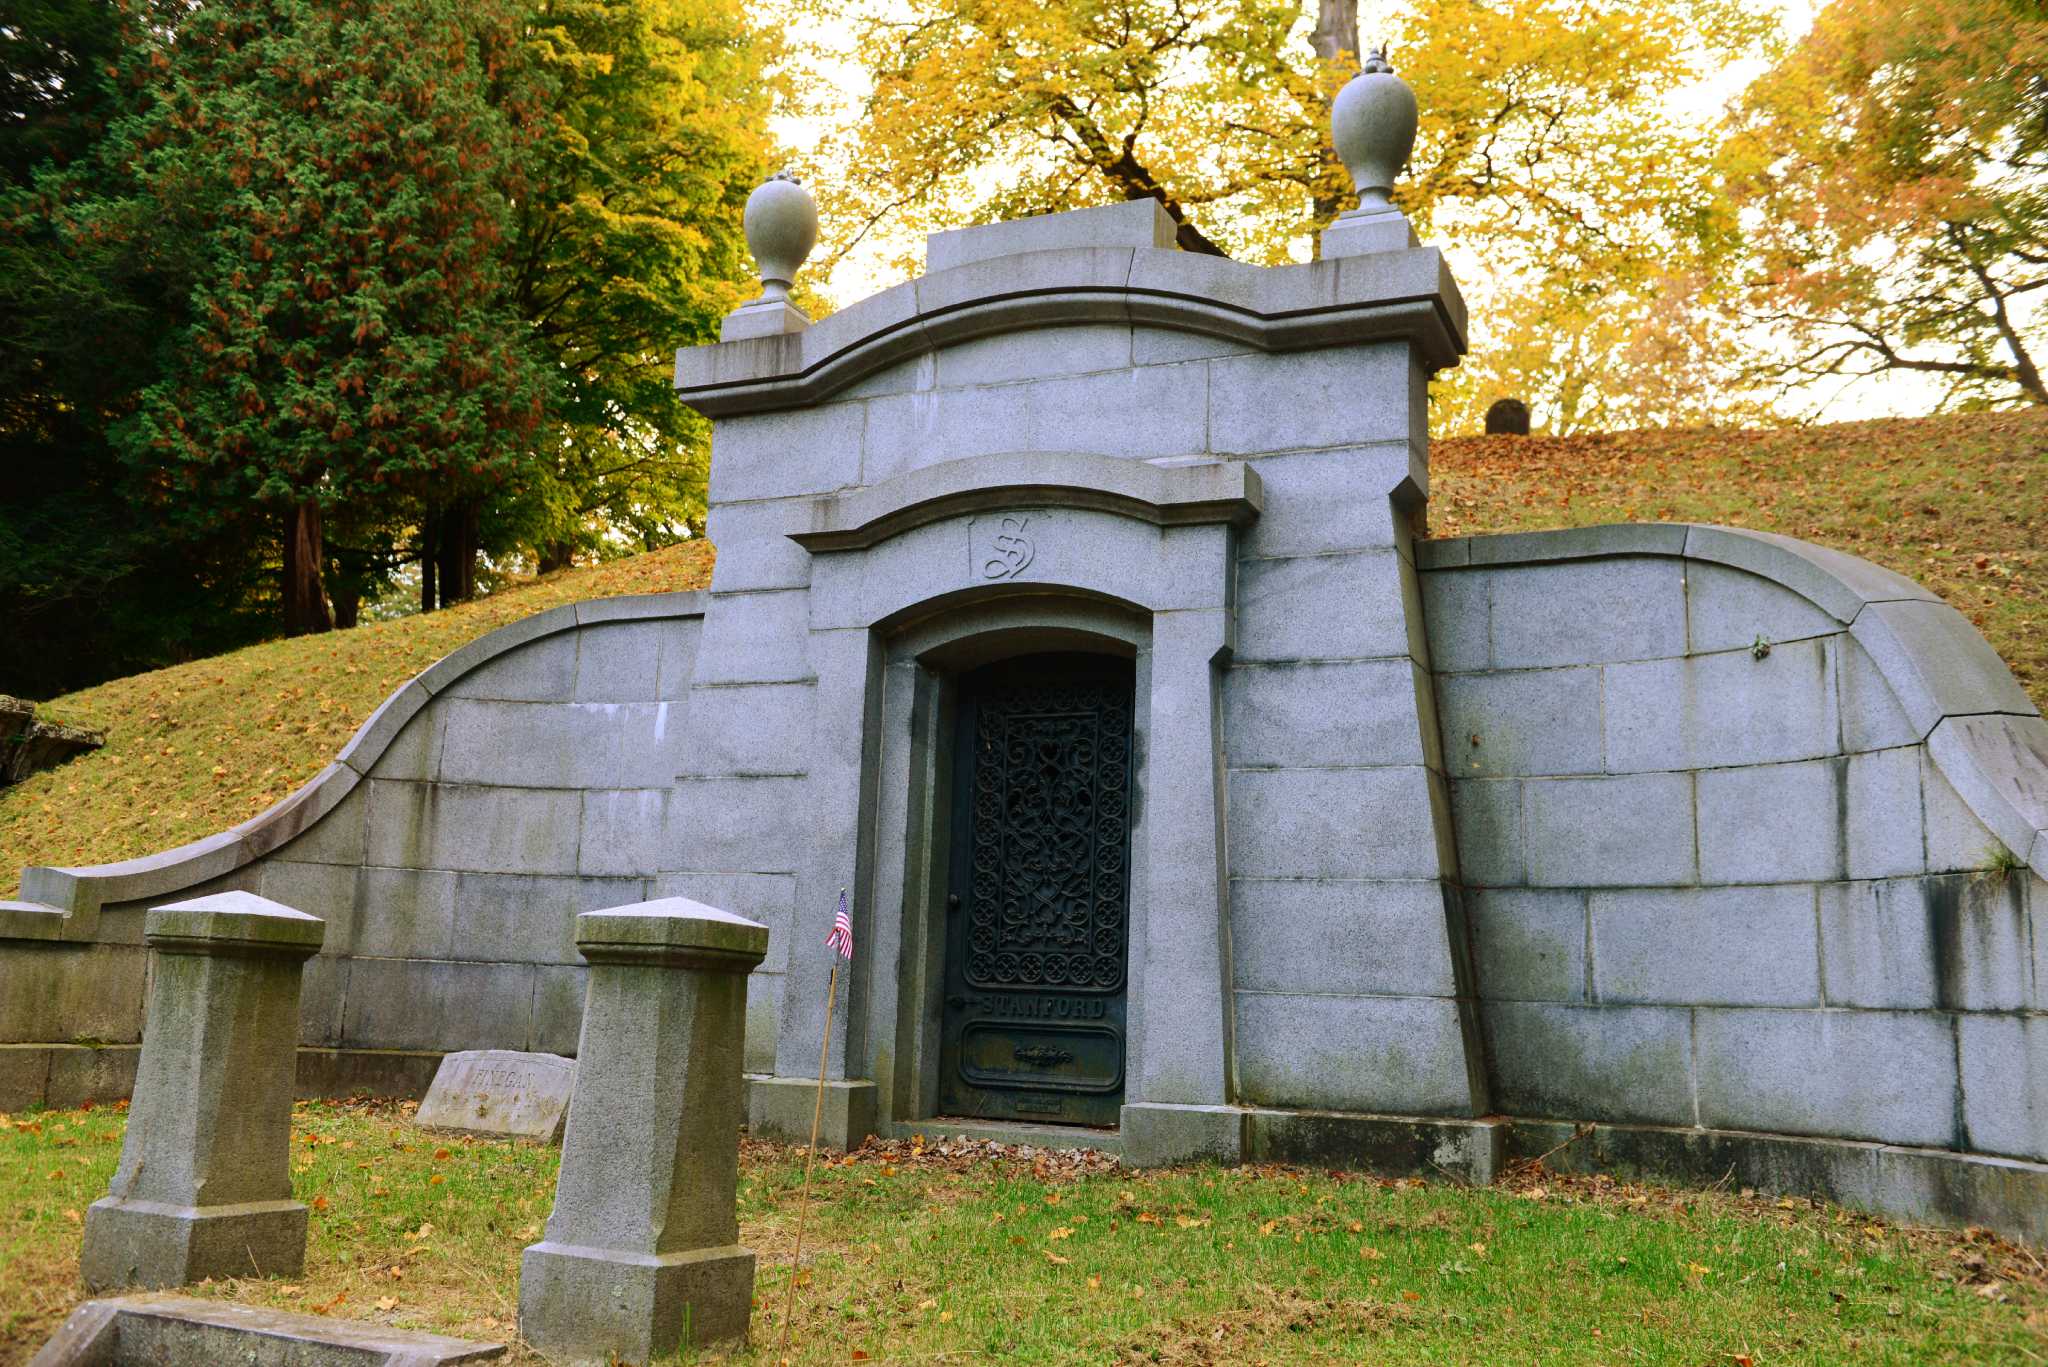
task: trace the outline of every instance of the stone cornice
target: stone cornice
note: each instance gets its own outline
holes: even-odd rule
[[[1096,455],[1049,453],[1016,453],[943,462],[855,491],[811,499],[813,527],[789,536],[813,553],[867,548],[912,528],[965,513],[1016,507],[1022,501],[1111,512],[1164,527],[1223,522],[1242,526],[1258,516],[1264,499],[1258,475],[1247,463],[1207,461],[1168,465]]]
[[[923,276],[867,298],[800,331],[682,349],[676,355],[675,386],[682,400],[708,416],[719,417],[815,404],[889,365],[977,337],[1029,328],[1087,323],[1127,323],[1216,336],[1272,353],[1386,340],[1407,340],[1430,372],[1455,365],[1466,346],[1465,306],[1439,252],[1433,248],[1381,252],[1292,266],[1264,267],[1172,250],[1090,247],[1032,252],[978,261]]]

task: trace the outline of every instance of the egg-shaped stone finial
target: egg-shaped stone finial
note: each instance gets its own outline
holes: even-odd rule
[[[1412,153],[1418,125],[1418,104],[1413,90],[1393,71],[1382,46],[1369,56],[1360,73],[1341,89],[1333,104],[1332,133],[1335,148],[1360,193],[1360,210],[1391,206],[1390,189]]]
[[[745,207],[742,227],[759,270],[764,300],[786,300],[795,275],[817,242],[819,227],[817,208],[813,197],[789,171],[778,172],[751,193]]]

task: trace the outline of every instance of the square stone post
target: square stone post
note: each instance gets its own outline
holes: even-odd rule
[[[246,892],[231,891],[149,910],[144,935],[154,954],[143,1042],[121,1158],[108,1195],[91,1206],[85,1220],[80,1274],[91,1291],[180,1286],[211,1277],[300,1274],[304,1260],[308,1208],[291,1198],[290,1135],[303,963],[323,944],[324,921]]]
[[[745,1338],[751,1307],[756,1257],[737,1243],[736,1199],[739,1129],[744,1115],[742,1065],[747,975],[767,953],[767,927],[680,897],[579,915],[576,943],[591,966],[556,1198],[543,1241],[524,1250],[520,1284],[520,1330],[533,1347],[568,1359],[643,1363],[679,1349]]]

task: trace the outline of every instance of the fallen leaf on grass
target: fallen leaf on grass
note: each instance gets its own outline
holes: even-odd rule
[[[1359,1252],[1361,1259],[1371,1261],[1382,1260],[1384,1256],[1382,1252],[1370,1246],[1361,1245]]]
[[[1071,1261],[1068,1258],[1058,1255],[1047,1250],[1044,1255],[1049,1263],[1056,1265],[1066,1265]]]
[[[1403,1300],[1410,1302],[1419,1302],[1422,1298],[1420,1293],[1410,1290],[1405,1290],[1401,1293]]]
[[[390,1311],[398,1308],[399,1302],[395,1297],[386,1297],[380,1298],[374,1303],[377,1310],[382,1311]]]
[[[310,1204],[312,1209],[318,1211],[324,1211],[329,1208],[330,1202],[324,1194],[316,1196]]]
[[[1074,1231],[1069,1227],[1062,1226],[1054,1229],[1047,1236],[1049,1241],[1063,1240],[1071,1237]]]

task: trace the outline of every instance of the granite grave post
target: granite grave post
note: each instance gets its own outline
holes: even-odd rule
[[[322,946],[325,922],[245,891],[230,891],[151,909],[145,919],[145,940],[154,953],[144,1037],[122,1154],[108,1196],[92,1204],[85,1219],[80,1273],[91,1291],[168,1288],[214,1277],[298,1274],[304,1263],[308,1208],[291,1198],[290,1135],[303,963]]]
[[[539,1350],[577,1360],[644,1362],[677,1349],[745,1338],[751,1307],[756,1257],[738,1244],[736,1202],[739,1129],[744,1115],[742,1061],[747,975],[766,954],[769,931],[757,923],[680,897],[579,915],[576,943],[591,967],[556,1200],[542,1241],[525,1249],[520,1282],[520,1332]]]

